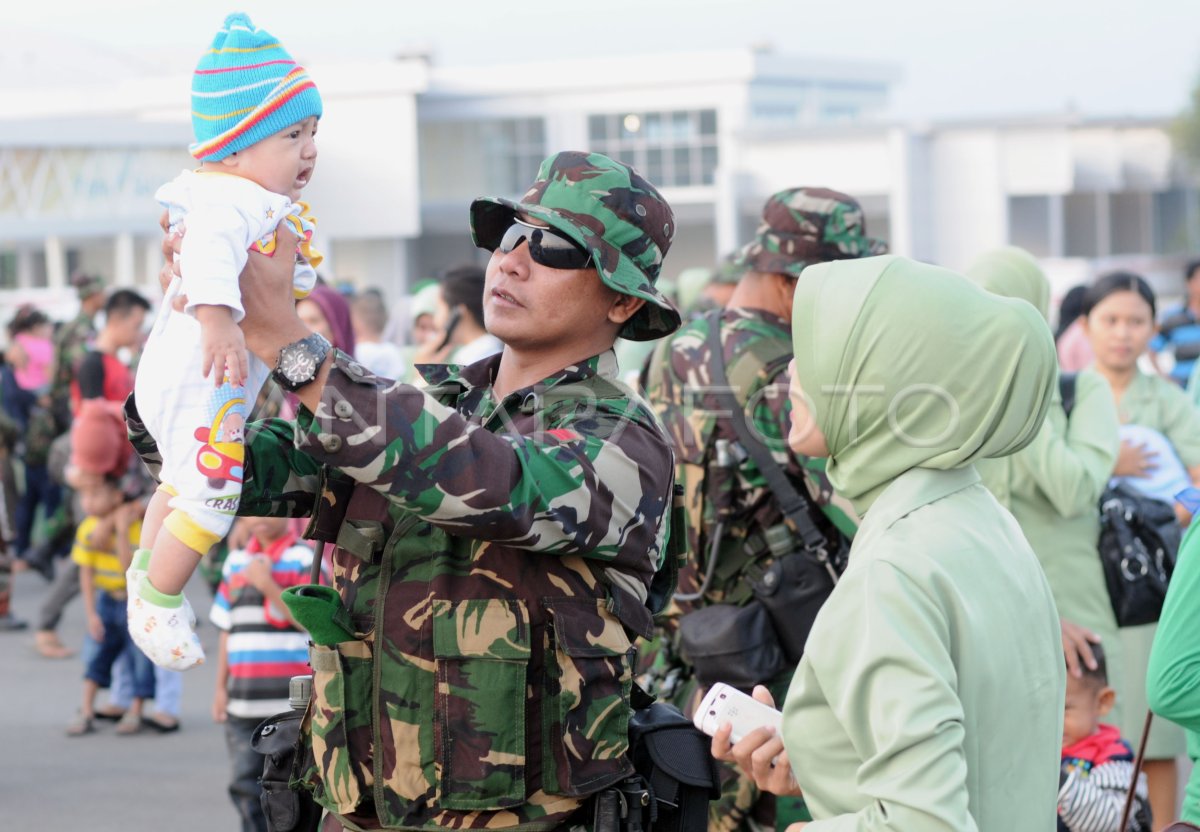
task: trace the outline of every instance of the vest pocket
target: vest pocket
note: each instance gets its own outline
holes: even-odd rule
[[[543,744],[544,790],[551,794],[579,795],[589,793],[633,772],[628,757],[633,648],[626,631],[601,599],[545,599],[543,603],[551,615],[552,627],[547,629],[546,694],[543,706]]]
[[[436,675],[434,742],[438,783],[435,803],[443,808],[457,810],[494,810],[523,804],[526,798],[525,715],[527,668],[530,656],[530,628],[527,609],[522,601],[493,599],[489,600],[434,600],[432,627]]]
[[[371,678],[372,665],[370,648],[366,641],[354,640],[331,646],[311,645],[310,662],[313,669],[313,697],[309,711],[311,745],[316,769],[316,797],[321,804],[340,815],[352,812],[374,786],[371,764],[373,758]]]

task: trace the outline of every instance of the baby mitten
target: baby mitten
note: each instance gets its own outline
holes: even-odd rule
[[[185,670],[204,662],[204,651],[194,630],[196,616],[183,594],[167,595],[156,590],[144,572],[139,577],[128,602],[128,619],[129,631],[134,642],[156,665],[173,670]]]
[[[142,577],[146,575],[148,570],[151,556],[151,549],[140,548],[135,550],[130,566],[126,572],[126,580],[127,598],[131,599],[135,596]]]

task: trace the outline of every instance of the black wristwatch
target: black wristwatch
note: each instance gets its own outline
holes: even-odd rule
[[[307,337],[287,345],[281,349],[276,366],[272,372],[273,378],[287,391],[294,392],[315,380],[322,364],[331,349],[331,343],[318,333],[313,333]]]

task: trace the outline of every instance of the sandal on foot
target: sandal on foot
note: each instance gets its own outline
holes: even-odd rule
[[[115,722],[119,722],[124,717],[127,712],[125,709],[114,708],[110,709],[98,710],[94,712],[93,717],[95,720]]]
[[[174,720],[168,721],[169,717],[162,717],[158,718],[150,717],[141,717],[141,724],[145,727],[164,734],[178,731],[180,727],[178,720]]]
[[[142,729],[142,721],[140,715],[136,714],[131,711],[127,711],[117,722],[115,733],[122,735],[133,735],[139,733]]]
[[[70,737],[75,737],[93,733],[95,730],[92,717],[79,714],[68,726],[66,730],[66,735]]]

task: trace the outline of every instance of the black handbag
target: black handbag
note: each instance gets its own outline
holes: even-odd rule
[[[1133,626],[1154,623],[1159,619],[1170,578],[1173,572],[1182,536],[1182,531],[1172,506],[1165,502],[1144,496],[1128,485],[1118,484],[1107,488],[1100,500],[1101,529],[1098,547],[1111,604],[1119,626]]]

